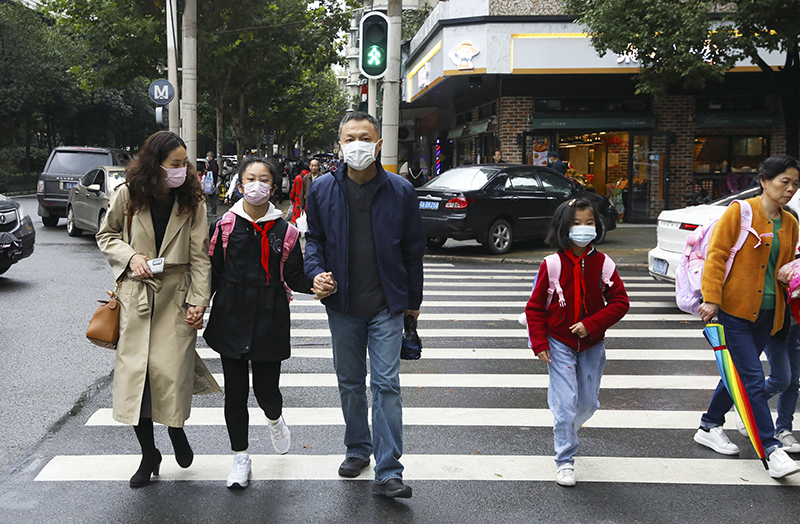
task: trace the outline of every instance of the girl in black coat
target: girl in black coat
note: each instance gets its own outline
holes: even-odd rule
[[[275,190],[273,181],[278,179],[276,166],[269,160],[254,157],[243,162],[239,169],[239,189],[245,197],[211,227],[212,244],[211,248],[213,305],[204,337],[211,348],[220,353],[225,383],[225,417],[232,448],[235,453],[233,469],[227,480],[227,487],[246,488],[252,471],[248,452],[248,429],[249,363],[252,367],[253,392],[259,405],[265,412],[273,446],[278,453],[287,454],[291,441],[290,432],[282,417],[282,397],[279,387],[281,361],[290,357],[290,325],[289,302],[284,284],[298,292],[311,293],[313,283],[304,274],[302,251],[298,241],[294,242],[285,261],[281,279],[281,263],[289,224],[281,218],[282,213],[268,201]],[[229,233],[226,248],[222,232]]]

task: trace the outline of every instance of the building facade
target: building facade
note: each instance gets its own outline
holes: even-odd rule
[[[499,148],[506,162],[546,165],[548,153],[554,151],[575,170],[569,173],[596,192],[610,196],[628,222],[653,222],[662,209],[686,206],[687,195],[705,188],[713,198],[747,186],[761,161],[786,149],[779,97],[770,90],[757,66],[742,62],[721,83],[707,86],[702,92],[680,92],[661,99],[636,94],[634,76],[639,67],[635,56],[597,55],[582,27],[558,13],[558,3],[499,0],[440,1],[410,44],[403,66],[403,100],[400,120],[412,130],[410,143],[400,152],[419,159],[432,176],[465,162],[490,162],[493,152]],[[777,52],[761,55],[773,67],[784,63],[784,57]]]

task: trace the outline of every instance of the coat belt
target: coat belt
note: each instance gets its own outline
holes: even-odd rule
[[[158,293],[162,286],[161,277],[166,275],[181,274],[190,270],[190,264],[180,264],[178,265],[166,265],[163,271],[151,277],[143,278],[139,278],[133,275],[132,271],[128,271],[128,278],[133,282],[139,284],[137,289],[133,294],[138,296],[138,312],[142,317],[150,312],[152,307],[147,289],[149,287],[154,293]]]

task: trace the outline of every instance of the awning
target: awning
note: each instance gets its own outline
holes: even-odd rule
[[[481,121],[475,122],[471,124],[468,133],[470,135],[474,135],[482,133],[486,131],[489,125],[489,120],[488,119]]]
[[[533,129],[551,130],[566,129],[600,129],[604,130],[621,129],[650,129],[655,127],[656,119],[652,116],[646,116],[642,117],[577,117],[549,118],[533,117]]]
[[[449,139],[458,138],[462,136],[464,131],[464,127],[462,126],[458,126],[458,127],[450,129],[448,132],[447,138]]]

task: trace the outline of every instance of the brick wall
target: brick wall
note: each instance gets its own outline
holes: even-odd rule
[[[662,99],[653,100],[653,110],[657,118],[657,130],[674,132],[675,136],[671,146],[669,196],[669,207],[674,209],[685,206],[685,195],[692,192],[692,181],[695,128],[693,117],[695,101],[693,96],[672,96]]]
[[[522,143],[517,143],[517,134],[533,129],[528,123],[528,118],[533,109],[533,97],[502,97],[499,102],[498,108],[499,138],[504,161],[512,163],[522,163]]]

